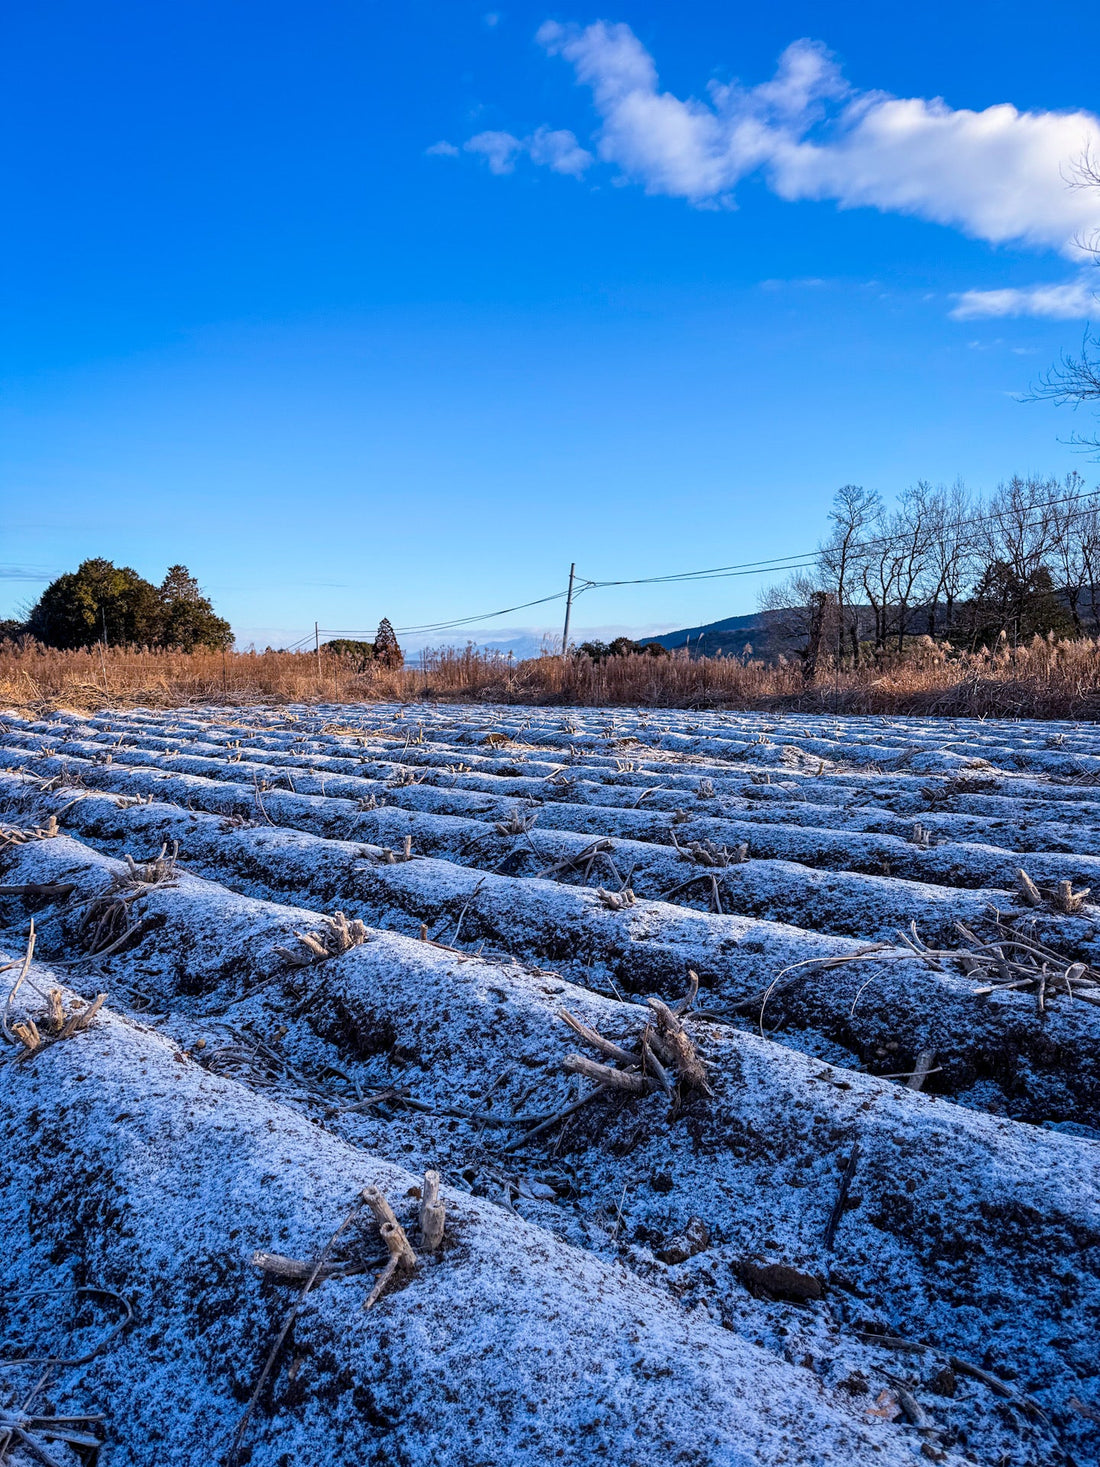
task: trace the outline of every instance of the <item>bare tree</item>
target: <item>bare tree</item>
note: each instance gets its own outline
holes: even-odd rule
[[[1063,352],[1058,363],[1040,378],[1027,395],[1032,400],[1050,400],[1059,405],[1069,405],[1075,408],[1100,402],[1100,337],[1085,328],[1079,357]],[[1097,192],[1100,197],[1100,161],[1086,144],[1085,150],[1066,180],[1069,187]],[[1087,236],[1078,236],[1076,243],[1083,252],[1092,256],[1095,264],[1100,265],[1100,227]],[[1071,441],[1080,446],[1100,451],[1100,436],[1083,437],[1074,433]]]
[[[950,489],[939,487],[934,489],[922,480],[913,492],[922,497],[928,529],[928,554],[925,562],[923,602],[927,609],[927,629],[930,636],[936,636],[939,605],[944,604],[944,629],[952,627],[957,602],[974,576],[973,559],[976,511],[975,504],[962,482],[957,480]]]
[[[811,569],[796,572],[783,582],[764,588],[757,601],[761,612],[771,613],[773,630],[782,641],[789,643],[802,659],[802,675],[808,682],[813,682],[823,653],[836,638],[837,621],[835,599]]]
[[[833,527],[819,554],[818,567],[824,586],[835,598],[838,622],[837,655],[841,659],[843,638],[848,637],[854,666],[859,666],[861,606],[854,598],[862,580],[862,559],[866,552],[865,542],[872,539],[881,528],[882,502],[878,492],[849,484],[837,491],[829,517]]]
[[[882,532],[862,550],[859,560],[861,583],[871,609],[874,626],[874,642],[876,651],[884,650],[890,629],[889,623],[890,609],[896,595],[898,570],[900,562],[896,543],[880,519],[878,527]]]
[[[1083,635],[1081,608],[1082,598],[1088,590],[1094,624],[1096,609],[1095,577],[1100,546],[1100,495],[1086,493],[1084,479],[1075,471],[1066,476],[1063,495],[1050,506],[1052,567],[1056,583],[1064,591],[1076,635]]]
[[[888,532],[894,545],[897,616],[897,644],[899,653],[904,650],[904,639],[908,629],[910,610],[920,596],[920,590],[931,555],[931,537],[932,529],[926,496],[927,485],[919,484],[902,494],[896,512],[890,517]]]
[[[1033,577],[1053,550],[1054,540],[1052,501],[1059,497],[1060,487],[1054,478],[1021,477],[1017,475],[998,487],[977,527],[976,546],[985,566],[999,562],[1007,565],[1022,583]]]

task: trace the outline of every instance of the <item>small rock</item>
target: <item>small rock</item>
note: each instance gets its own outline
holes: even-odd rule
[[[952,1397],[956,1394],[957,1382],[955,1374],[950,1366],[946,1365],[939,1369],[935,1375],[928,1381],[928,1389],[935,1394],[946,1397]]]
[[[736,1266],[735,1271],[754,1297],[767,1297],[802,1303],[811,1300],[820,1300],[823,1296],[824,1286],[821,1279],[784,1264],[760,1264],[747,1259]]]
[[[667,1244],[659,1250],[657,1255],[660,1260],[668,1264],[678,1264],[683,1262],[708,1248],[710,1243],[710,1231],[703,1219],[693,1216],[689,1220],[682,1233],[669,1240]]]

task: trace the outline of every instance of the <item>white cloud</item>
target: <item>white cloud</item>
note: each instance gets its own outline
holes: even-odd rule
[[[1065,174],[1088,146],[1100,152],[1100,120],[1088,111],[1022,112],[1007,102],[979,111],[951,108],[942,99],[896,98],[882,92],[855,92],[845,83],[833,58],[821,44],[801,39],[784,51],[773,79],[755,87],[711,85],[706,101],[660,91],[655,61],[627,25],[601,22],[583,28],[546,22],[536,34],[544,49],[572,63],[578,82],[590,88],[600,123],[595,141],[600,158],[652,193],[683,197],[697,204],[726,200],[740,179],[759,170],[781,198],[833,200],[842,207],[868,206],[930,219],[992,243],[1016,241],[1081,257],[1076,238],[1100,229],[1100,205],[1094,191],[1070,189]]]
[[[1091,282],[1083,276],[1075,281],[1022,288],[1010,288],[990,290],[970,290],[959,295],[950,314],[957,320],[1028,316],[1052,319],[1081,319],[1095,314],[1100,302]]]
[[[556,172],[579,177],[594,161],[591,153],[581,147],[573,133],[568,130],[553,130],[543,125],[527,141],[527,148],[533,163],[546,166]]]
[[[579,177],[594,161],[592,154],[580,146],[574,134],[568,130],[556,130],[542,125],[530,136],[521,139],[505,131],[485,131],[469,139],[464,145],[465,150],[484,157],[491,172],[498,175],[508,174],[514,171],[516,159],[525,153],[535,163],[559,173]]]
[[[455,158],[460,156],[460,149],[453,144],[444,140],[436,143],[428,147],[425,151],[428,156],[439,156]]]
[[[599,121],[593,140],[596,156],[619,172],[615,182],[640,184],[648,193],[682,198],[699,207],[732,206],[736,184],[755,173],[782,199],[831,201],[841,208],[867,207],[933,221],[994,245],[1013,243],[1056,251],[1079,264],[1085,257],[1083,242],[1100,240],[1100,190],[1069,185],[1081,157],[1100,155],[1100,118],[1087,111],[1022,111],[1006,102],[980,110],[951,108],[942,98],[899,98],[880,91],[857,92],[846,82],[830,52],[820,42],[797,40],[782,53],[773,78],[755,86],[711,83],[703,99],[660,91],[656,62],[627,24],[600,22],[583,27],[547,21],[535,36],[546,51],[571,63],[578,83],[590,89]],[[465,151],[482,156],[494,174],[512,173],[520,157],[578,179],[597,161],[571,131],[543,126],[523,137],[502,131],[481,132],[464,143]],[[958,296],[951,314],[958,319],[1022,315],[1067,319],[1088,315],[1096,300],[1084,277],[1022,289],[970,290]],[[459,149],[440,142],[427,152],[455,157]]]
[[[1016,241],[1080,257],[1077,237],[1100,226],[1100,206],[1088,192],[1069,188],[1065,175],[1086,144],[1100,142],[1100,122],[1089,113],[1020,112],[1010,104],[994,105],[982,111],[954,110],[941,100],[905,99],[872,96],[852,101],[839,117],[836,135],[822,144],[811,141],[780,142],[771,166],[772,185],[783,198],[835,199],[842,207],[867,205],[886,211],[917,215],[995,244]]]
[[[517,154],[523,151],[524,145],[520,140],[508,132],[500,131],[485,131],[470,138],[464,145],[466,151],[480,155],[485,159],[491,172],[498,175],[510,174],[514,169],[514,161]]]

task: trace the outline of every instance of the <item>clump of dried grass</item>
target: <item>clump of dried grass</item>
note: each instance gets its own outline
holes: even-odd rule
[[[917,640],[911,648],[837,669],[823,658],[815,678],[806,680],[797,657],[768,662],[750,657],[689,658],[683,651],[664,658],[621,656],[602,660],[547,655],[518,661],[472,647],[434,649],[422,655],[420,666],[392,669],[371,665],[361,672],[338,658],[322,652],[319,671],[315,654],[178,652],[123,648],[62,651],[27,642],[0,642],[0,704],[33,709],[92,709],[110,705],[178,706],[213,702],[237,704],[264,702],[494,701],[522,704],[628,705],[959,716],[1088,718],[1100,715],[1100,639],[1053,642],[1038,637],[1026,646],[958,653]],[[507,735],[493,734],[488,742],[507,742]]]
[[[367,927],[360,919],[349,920],[342,911],[338,911],[332,916],[322,916],[322,927],[312,932],[306,933],[295,931],[294,935],[301,945],[297,950],[278,946],[273,950],[293,967],[307,967],[344,953],[368,940],[369,934]]]
[[[113,878],[108,888],[90,902],[80,926],[80,942],[89,954],[103,958],[113,953],[144,929],[144,922],[132,923],[130,917],[130,904],[153,889],[174,886],[177,873],[178,842],[174,842],[170,854],[165,843],[156,857],[138,863],[127,852],[124,856],[127,871]]]

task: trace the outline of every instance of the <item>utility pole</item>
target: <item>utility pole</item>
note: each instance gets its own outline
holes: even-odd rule
[[[105,603],[101,603],[102,631],[102,639],[100,647],[101,665],[104,679],[105,693],[108,697],[110,696],[106,661],[107,635],[105,613]]]
[[[319,626],[317,621],[315,621],[315,648],[317,675],[319,682],[321,677],[321,665],[319,635]]]
[[[575,573],[575,563],[572,563],[570,568],[562,644],[562,656],[567,655],[573,592]]]

